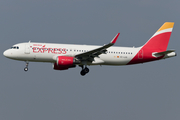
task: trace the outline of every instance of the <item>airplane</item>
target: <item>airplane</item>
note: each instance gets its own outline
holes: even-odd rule
[[[13,45],[11,48],[4,51],[3,55],[8,58],[15,60],[24,61],[26,62],[26,66],[23,71],[28,71],[28,66],[29,62],[46,62],[53,63],[53,69],[58,70],[66,70],[70,68],[73,68],[77,66],[81,67],[82,69],[80,73],[83,76],[89,72],[89,68],[86,66],[95,65],[111,65],[115,66],[128,65],[143,63],[153,61],[164,59],[176,56],[175,50],[167,50],[167,48],[172,31],[173,30],[174,22],[165,22],[149,40],[143,45],[139,47],[112,47],[116,42],[120,34],[119,33],[113,38],[111,42],[102,46],[86,45],[64,44],[42,43],[34,42],[28,41],[30,42],[21,43]]]

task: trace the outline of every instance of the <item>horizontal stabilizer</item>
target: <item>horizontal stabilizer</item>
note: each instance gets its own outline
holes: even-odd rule
[[[154,58],[155,57],[159,57],[165,55],[165,56],[171,53],[175,53],[175,50],[168,50],[163,52],[153,53]]]

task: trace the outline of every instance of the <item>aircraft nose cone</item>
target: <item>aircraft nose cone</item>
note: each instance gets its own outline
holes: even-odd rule
[[[7,51],[4,51],[3,54],[6,58],[7,56]]]
[[[3,52],[3,55],[6,57],[10,57],[10,52],[7,50]]]

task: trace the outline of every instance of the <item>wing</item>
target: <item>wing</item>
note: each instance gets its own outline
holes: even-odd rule
[[[91,50],[87,52],[81,53],[76,55],[75,58],[76,58],[82,61],[88,61],[92,62],[94,59],[94,57],[97,57],[101,54],[105,54],[107,50],[106,49],[114,45],[116,41],[117,40],[119,35],[121,34],[119,32],[112,40],[110,43],[98,48]]]

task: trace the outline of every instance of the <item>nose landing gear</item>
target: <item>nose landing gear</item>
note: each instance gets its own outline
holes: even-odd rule
[[[24,71],[28,72],[26,71],[28,71],[28,66],[29,62],[27,60],[26,62],[26,68],[25,66]]]

